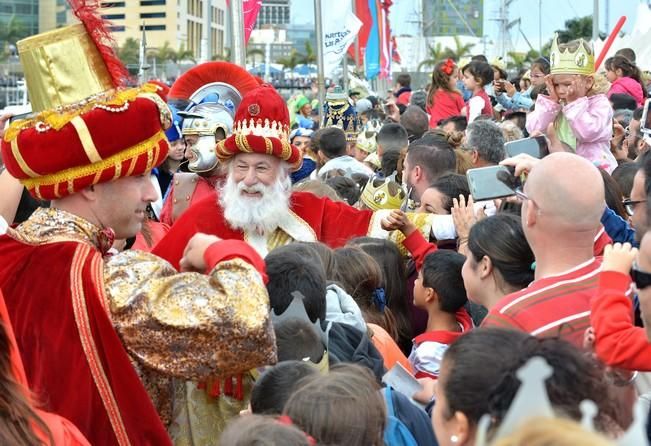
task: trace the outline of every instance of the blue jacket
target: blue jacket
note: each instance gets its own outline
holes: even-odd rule
[[[635,235],[635,231],[626,220],[623,219],[612,210],[607,207],[602,216],[601,222],[606,232],[615,243],[631,243],[632,246],[639,247],[639,242],[636,241]]]

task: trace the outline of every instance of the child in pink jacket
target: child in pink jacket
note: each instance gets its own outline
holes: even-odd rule
[[[611,86],[607,94],[608,98],[613,94],[628,94],[636,100],[638,106],[642,106],[647,95],[641,79],[640,71],[636,65],[623,56],[616,56],[606,59],[605,64],[606,71],[606,76],[609,82],[611,82]]]
[[[599,92],[594,73],[594,56],[590,45],[582,39],[565,44],[558,45],[556,35],[550,56],[551,72],[546,78],[548,96],[540,94],[537,98],[534,111],[527,116],[526,127],[529,133],[538,132],[547,133],[551,124],[557,136],[569,150],[573,151],[594,163],[598,167],[610,173],[617,167],[617,162],[609,149],[612,136],[612,126],[613,112],[608,99],[605,94]]]

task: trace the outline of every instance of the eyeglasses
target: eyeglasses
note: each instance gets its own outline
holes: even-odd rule
[[[629,216],[633,216],[635,211],[635,206],[642,203],[646,203],[646,200],[642,200],[634,201],[629,198],[622,200],[622,205],[623,205],[626,211]]]
[[[650,286],[651,286],[651,273],[643,271],[638,268],[637,264],[634,264],[630,272],[630,275],[638,290],[642,290]]]

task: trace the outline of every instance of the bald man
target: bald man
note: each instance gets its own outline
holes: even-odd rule
[[[602,259],[594,257],[595,240],[601,229],[600,219],[606,206],[603,181],[596,167],[582,157],[568,153],[555,153],[539,161],[529,157],[521,156],[503,162],[516,167],[516,172],[530,171],[524,187],[525,198],[522,208],[522,223],[525,235],[535,255],[535,280],[525,289],[506,296],[492,309],[482,325],[516,329],[525,331],[535,336],[550,336],[561,337],[580,347],[583,343],[584,332],[590,327],[590,301],[597,291],[597,279]]]

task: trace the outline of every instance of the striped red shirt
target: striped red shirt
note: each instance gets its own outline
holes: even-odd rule
[[[560,337],[582,348],[584,332],[590,327],[590,301],[598,292],[599,273],[601,268],[601,258],[595,258],[562,274],[548,277],[534,281],[526,288],[518,292],[505,296],[489,313],[483,322],[481,327],[495,327],[515,329],[527,332],[534,336],[549,337]]]

